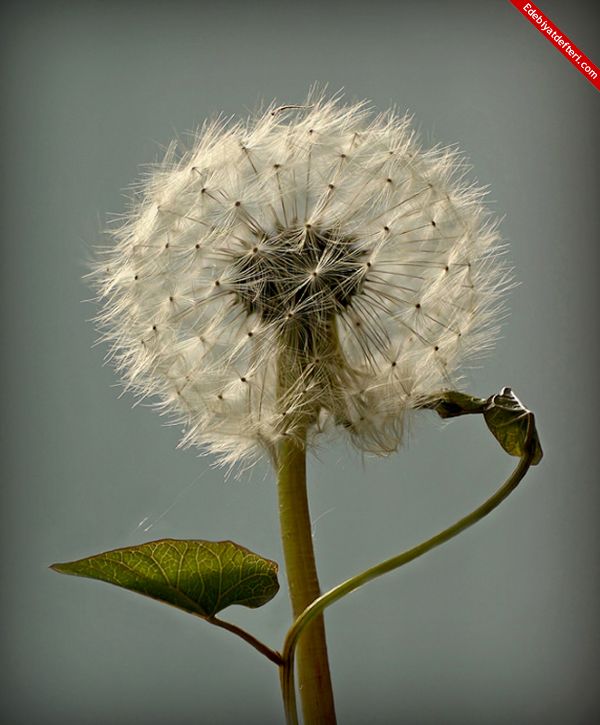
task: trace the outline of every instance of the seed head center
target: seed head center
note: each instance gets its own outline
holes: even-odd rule
[[[332,231],[320,231],[309,225],[300,230],[282,230],[265,241],[258,250],[254,246],[251,253],[241,255],[234,260],[232,282],[238,300],[249,314],[255,313],[266,322],[289,320],[300,321],[303,326],[320,323],[331,320],[332,316],[346,309],[354,296],[361,292],[365,274],[364,254],[354,239],[342,236]]]

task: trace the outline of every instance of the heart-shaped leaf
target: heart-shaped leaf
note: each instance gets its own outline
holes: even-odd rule
[[[276,562],[266,559],[231,541],[214,542],[199,540],[163,539],[125,548],[116,549],[72,562],[54,564],[50,567],[57,572],[101,580],[147,596],[208,619],[232,604],[255,608],[263,605],[273,598],[279,588],[277,576],[278,566]]]

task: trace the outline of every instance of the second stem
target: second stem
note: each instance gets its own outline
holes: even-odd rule
[[[320,595],[313,545],[306,484],[306,449],[302,441],[290,437],[280,444],[278,452],[278,487],[279,513],[282,543],[294,620]],[[298,679],[305,725],[334,725],[336,721],[326,642],[323,616],[319,615],[307,628],[298,646],[297,657]]]

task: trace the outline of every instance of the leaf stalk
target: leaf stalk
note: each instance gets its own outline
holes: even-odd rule
[[[224,629],[236,635],[245,641],[278,666],[282,666],[283,660],[281,654],[277,651],[272,649],[242,628],[232,623],[220,619],[216,617],[211,617],[206,620],[216,626]]]

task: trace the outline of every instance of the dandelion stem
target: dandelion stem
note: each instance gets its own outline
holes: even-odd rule
[[[536,454],[536,438],[533,414],[528,413],[527,429],[524,448],[518,464],[511,475],[494,494],[472,512],[431,538],[412,548],[344,581],[315,600],[300,613],[287,634],[282,651],[283,662],[280,668],[280,678],[284,702],[293,702],[295,689],[294,682],[294,656],[296,647],[299,655],[305,637],[304,632],[314,622],[322,618],[325,608],[370,581],[410,562],[451,539],[483,518],[492,511],[516,488],[531,466]],[[298,721],[288,716],[288,722],[293,724]]]
[[[306,486],[306,452],[304,442],[291,437],[280,444],[278,454],[278,481],[279,511],[282,543],[293,615],[296,620],[321,595],[317,575]],[[306,725],[333,725],[336,721],[327,651],[323,616],[319,613],[308,624],[297,649],[298,673],[303,715]],[[283,689],[284,701],[287,722],[292,725],[297,722],[294,687]],[[284,667],[279,671],[283,675]]]

